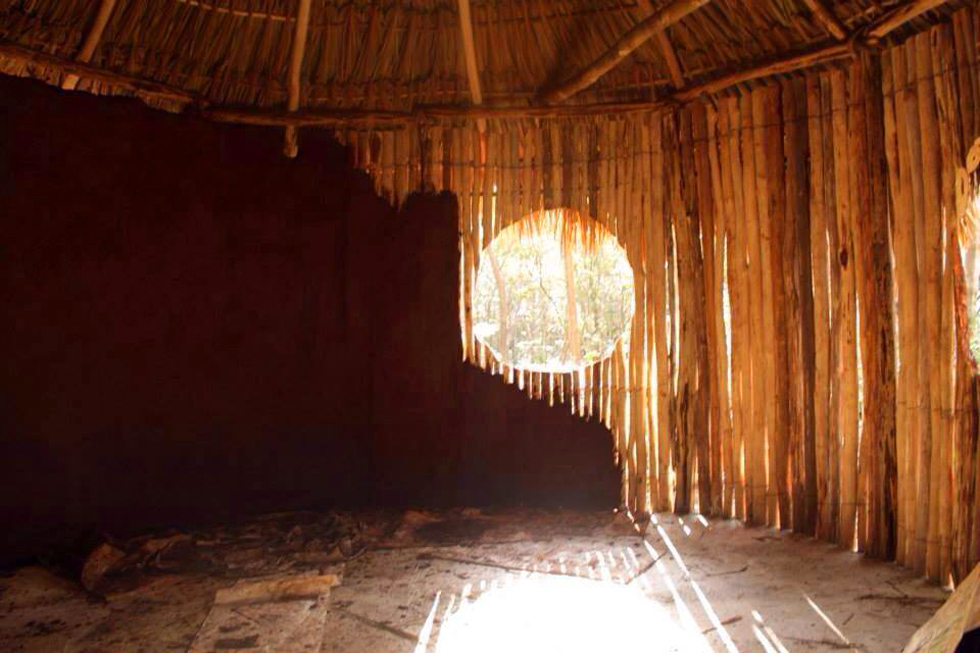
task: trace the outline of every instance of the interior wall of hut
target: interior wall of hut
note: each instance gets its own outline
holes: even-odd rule
[[[232,83],[184,89],[85,67],[20,42],[0,51],[2,70],[98,93],[132,95],[182,116],[158,115],[119,100],[66,97],[20,82],[4,81],[6,189],[5,276],[11,280],[7,380],[13,466],[22,485],[50,477],[52,524],[81,505],[98,511],[137,510],[124,488],[160,499],[210,483],[202,513],[251,499],[235,482],[250,480],[266,501],[359,500],[470,502],[500,499],[613,502],[614,487],[631,514],[700,511],[809,534],[904,564],[940,582],[961,579],[980,557],[977,376],[968,344],[967,279],[958,247],[972,237],[963,219],[975,197],[980,126],[977,42],[980,15],[973,6],[948,10],[940,23],[897,29],[929,8],[915,3],[872,20],[845,39],[706,74],[671,92],[615,86],[615,74],[570,96],[541,88],[530,106],[440,106],[405,91],[388,111],[313,105],[299,114],[301,94],[293,92],[286,113],[266,102],[236,109]],[[513,369],[474,336],[472,292],[484,248],[503,228],[537,212],[563,208],[584,227],[597,222],[618,238],[633,268],[637,302],[629,336],[609,357],[575,373]],[[349,33],[292,66],[292,91],[327,75],[334,50],[357,39]],[[153,469],[116,486],[112,473],[130,465]],[[129,12],[119,38],[137,39],[127,31],[150,5]],[[304,153],[296,162],[272,156],[285,131],[287,154]],[[94,482],[80,455],[93,455],[104,473]],[[318,21],[318,34],[333,34],[344,22]],[[173,489],[174,468],[198,480]],[[611,431],[618,470],[597,421]],[[220,127],[202,118],[264,127]],[[243,442],[241,455],[230,456],[225,442]],[[43,460],[43,472],[15,461]]]
[[[488,119],[485,131],[471,121],[446,120],[417,129],[338,125],[337,134],[352,146],[357,165],[371,172],[379,192],[397,203],[419,184],[451,190],[459,200],[463,259],[461,327],[466,359],[543,400],[568,402],[579,415],[599,418],[611,429],[620,459],[622,503],[636,515],[662,510],[718,514],[815,535],[852,549],[901,562],[942,583],[962,579],[980,558],[976,366],[969,346],[967,282],[959,248],[973,237],[967,214],[975,199],[976,141],[980,131],[976,10],[967,7],[941,23],[888,47],[840,49],[832,66],[785,76],[761,80],[715,96],[709,94],[755,77],[728,78],[679,92],[680,106],[652,105],[586,115],[534,115]],[[635,272],[637,305],[629,343],[601,362],[571,374],[512,369],[474,336],[471,295],[484,247],[502,229],[530,213],[562,207],[603,225],[619,239]]]
[[[305,507],[447,505],[615,506],[619,483],[608,430],[540,402],[462,362],[458,322],[458,204],[450,195],[416,194],[398,211],[376,195],[368,177],[350,165],[349,153],[326,132],[305,134],[302,160],[281,157],[281,134],[261,128],[235,127],[153,111],[134,100],[63,94],[38,82],[2,77],[0,84],[0,176],[3,305],[0,323],[2,423],[0,475],[4,480],[0,556],[6,559],[69,545],[92,532],[131,534],[145,528],[213,520],[270,510]]]

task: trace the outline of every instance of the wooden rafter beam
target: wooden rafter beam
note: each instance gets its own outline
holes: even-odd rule
[[[340,110],[322,109],[297,112],[218,108],[206,109],[201,112],[204,117],[220,122],[266,126],[318,126],[327,127],[340,125],[368,123],[379,126],[413,124],[421,121],[542,118],[577,117],[645,112],[667,106],[669,102],[646,102],[604,103],[577,105],[544,105],[507,107],[419,106],[411,111]]]
[[[135,94],[163,99],[186,105],[206,106],[207,102],[191,93],[168,85],[107,70],[98,67],[34,50],[14,43],[0,42],[0,57],[19,61],[24,64],[57,71],[66,75],[75,75],[100,82]]]
[[[674,48],[665,29],[656,33],[654,37],[655,43],[659,51],[665,62],[671,82],[674,88],[682,88],[684,84],[683,72]],[[654,9],[651,0],[637,0],[637,5],[641,12],[644,18],[653,13]]]
[[[871,24],[865,31],[868,38],[874,40],[880,39],[901,26],[924,13],[945,4],[949,0],[914,0],[898,7],[880,17]]]
[[[541,95],[541,99],[547,103],[557,103],[592,85],[601,77],[655,35],[706,4],[711,0],[673,0],[636,25],[616,42],[614,46],[588,66],[577,72],[569,79]]]
[[[679,89],[684,87],[685,83],[683,72],[675,50],[666,31],[658,32],[654,38],[658,48],[666,63],[671,82],[675,89]]]
[[[473,105],[478,106],[483,104],[483,98],[478,66],[476,58],[475,43],[473,32],[470,0],[458,0],[458,10],[460,25],[460,31],[468,83],[471,98]],[[485,131],[485,119],[478,119],[478,128],[481,133]]]
[[[89,63],[101,39],[117,0],[102,0],[93,23],[88,32],[80,50],[75,59],[81,63]],[[62,88],[66,90],[75,90],[81,77],[70,73],[63,79]]]
[[[299,108],[301,92],[301,74],[307,40],[311,5],[311,0],[298,0],[297,16],[294,31],[289,70],[288,97],[287,107],[290,112],[296,112]],[[286,126],[284,152],[287,157],[294,158],[298,155],[298,133],[296,125]]]
[[[848,37],[848,32],[846,28],[827,5],[821,0],[804,0],[804,2],[816,18],[830,34],[839,40],[846,40]]]
[[[842,59],[853,57],[856,52],[854,41],[821,46],[797,54],[734,70],[715,79],[707,81],[672,95],[677,101],[686,102],[708,94],[716,93],[741,83],[778,74],[783,74]]]

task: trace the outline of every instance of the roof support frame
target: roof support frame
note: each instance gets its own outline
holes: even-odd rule
[[[290,112],[296,112],[299,108],[301,92],[301,74],[307,41],[311,4],[311,0],[299,0],[289,68],[288,98],[287,107]],[[295,125],[286,126],[285,134],[284,153],[288,158],[295,158],[298,153],[298,131]]]
[[[804,0],[804,2],[816,18],[832,36],[839,40],[846,40],[849,36],[846,28],[827,5],[821,0]]]
[[[681,88],[685,85],[682,67],[665,28],[665,29],[656,33],[654,37],[657,47],[665,62],[673,87],[677,89]],[[654,8],[651,0],[637,0],[637,4],[641,11],[644,19],[654,12]]]
[[[547,103],[556,103],[564,100],[593,84],[606,73],[620,63],[634,51],[655,35],[706,4],[711,0],[673,0],[666,5],[636,25],[624,35],[608,50],[592,63],[574,74],[568,80],[541,94],[541,99]]]
[[[882,38],[891,32],[925,12],[945,4],[950,0],[914,0],[897,7],[877,19],[865,31],[868,39],[874,41]]]
[[[479,106],[483,104],[482,91],[478,65],[476,60],[475,41],[473,31],[470,0],[458,0],[458,10],[460,25],[460,31],[468,83],[473,106]],[[478,129],[482,134],[486,129],[486,123],[484,118],[477,118]]]
[[[93,23],[88,32],[80,50],[74,59],[78,62],[85,64],[89,63],[100,41],[114,9],[117,0],[102,0]],[[80,79],[78,75],[70,73],[62,81],[62,88],[66,90],[75,90]]]

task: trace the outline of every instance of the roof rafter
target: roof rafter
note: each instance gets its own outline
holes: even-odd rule
[[[181,89],[157,82],[107,70],[88,64],[38,51],[18,44],[0,41],[0,56],[19,61],[24,64],[57,71],[66,75],[74,75],[97,81],[138,95],[154,97],[184,105],[201,105],[206,103],[194,94]]]
[[[458,0],[458,10],[463,51],[469,88],[472,102],[476,106],[482,105],[483,101],[481,85],[476,57],[470,0]],[[486,125],[484,119],[480,118],[477,121],[479,132],[484,133]]]
[[[79,52],[75,58],[78,62],[88,64],[100,41],[116,4],[116,0],[102,0],[94,21]],[[66,90],[75,90],[80,79],[78,75],[70,73],[63,79],[62,88]]]
[[[656,33],[654,37],[656,44],[661,55],[664,59],[671,81],[674,88],[682,88],[684,85],[684,78],[681,66],[675,50],[667,34],[667,28]],[[645,18],[654,12],[654,8],[651,0],[637,0],[637,5]]]
[[[576,73],[566,81],[541,95],[542,100],[549,103],[560,102],[593,84],[601,77],[655,35],[706,4],[711,0],[673,0],[636,25],[624,35],[608,50],[591,64]]]
[[[683,71],[675,50],[666,31],[656,33],[655,41],[666,63],[671,80],[673,86],[677,89],[683,88],[685,83]]]
[[[718,78],[701,83],[673,95],[676,100],[684,102],[696,99],[700,96],[715,93],[745,82],[774,75],[787,73],[855,56],[856,52],[856,44],[852,41],[824,45],[785,57],[756,64],[734,70]]]
[[[299,108],[301,89],[301,73],[307,40],[311,5],[311,0],[299,0],[289,68],[288,101],[287,107],[290,112],[296,112]],[[298,135],[297,128],[291,125],[286,127],[285,136],[284,152],[288,158],[295,158],[298,153]]]
[[[925,12],[945,4],[950,0],[913,0],[896,8],[873,21],[866,31],[867,36],[871,39],[879,39]]]
[[[846,40],[848,37],[848,32],[846,28],[833,12],[831,8],[824,4],[823,0],[804,0],[804,2],[816,18],[830,34],[839,40]]]

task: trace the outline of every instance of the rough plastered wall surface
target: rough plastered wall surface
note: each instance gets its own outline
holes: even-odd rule
[[[99,529],[124,535],[151,526],[218,519],[265,510],[344,505],[466,505],[613,506],[619,498],[609,432],[572,416],[566,407],[549,407],[461,362],[458,316],[458,225],[455,200],[448,195],[411,197],[399,213],[374,194],[370,180],[349,166],[347,152],[324,134],[309,129],[298,161],[282,158],[280,131],[229,127],[152,111],[134,101],[62,93],[35,82],[0,78],[0,326],[0,472],[5,489],[0,500],[0,560],[45,552]]]

